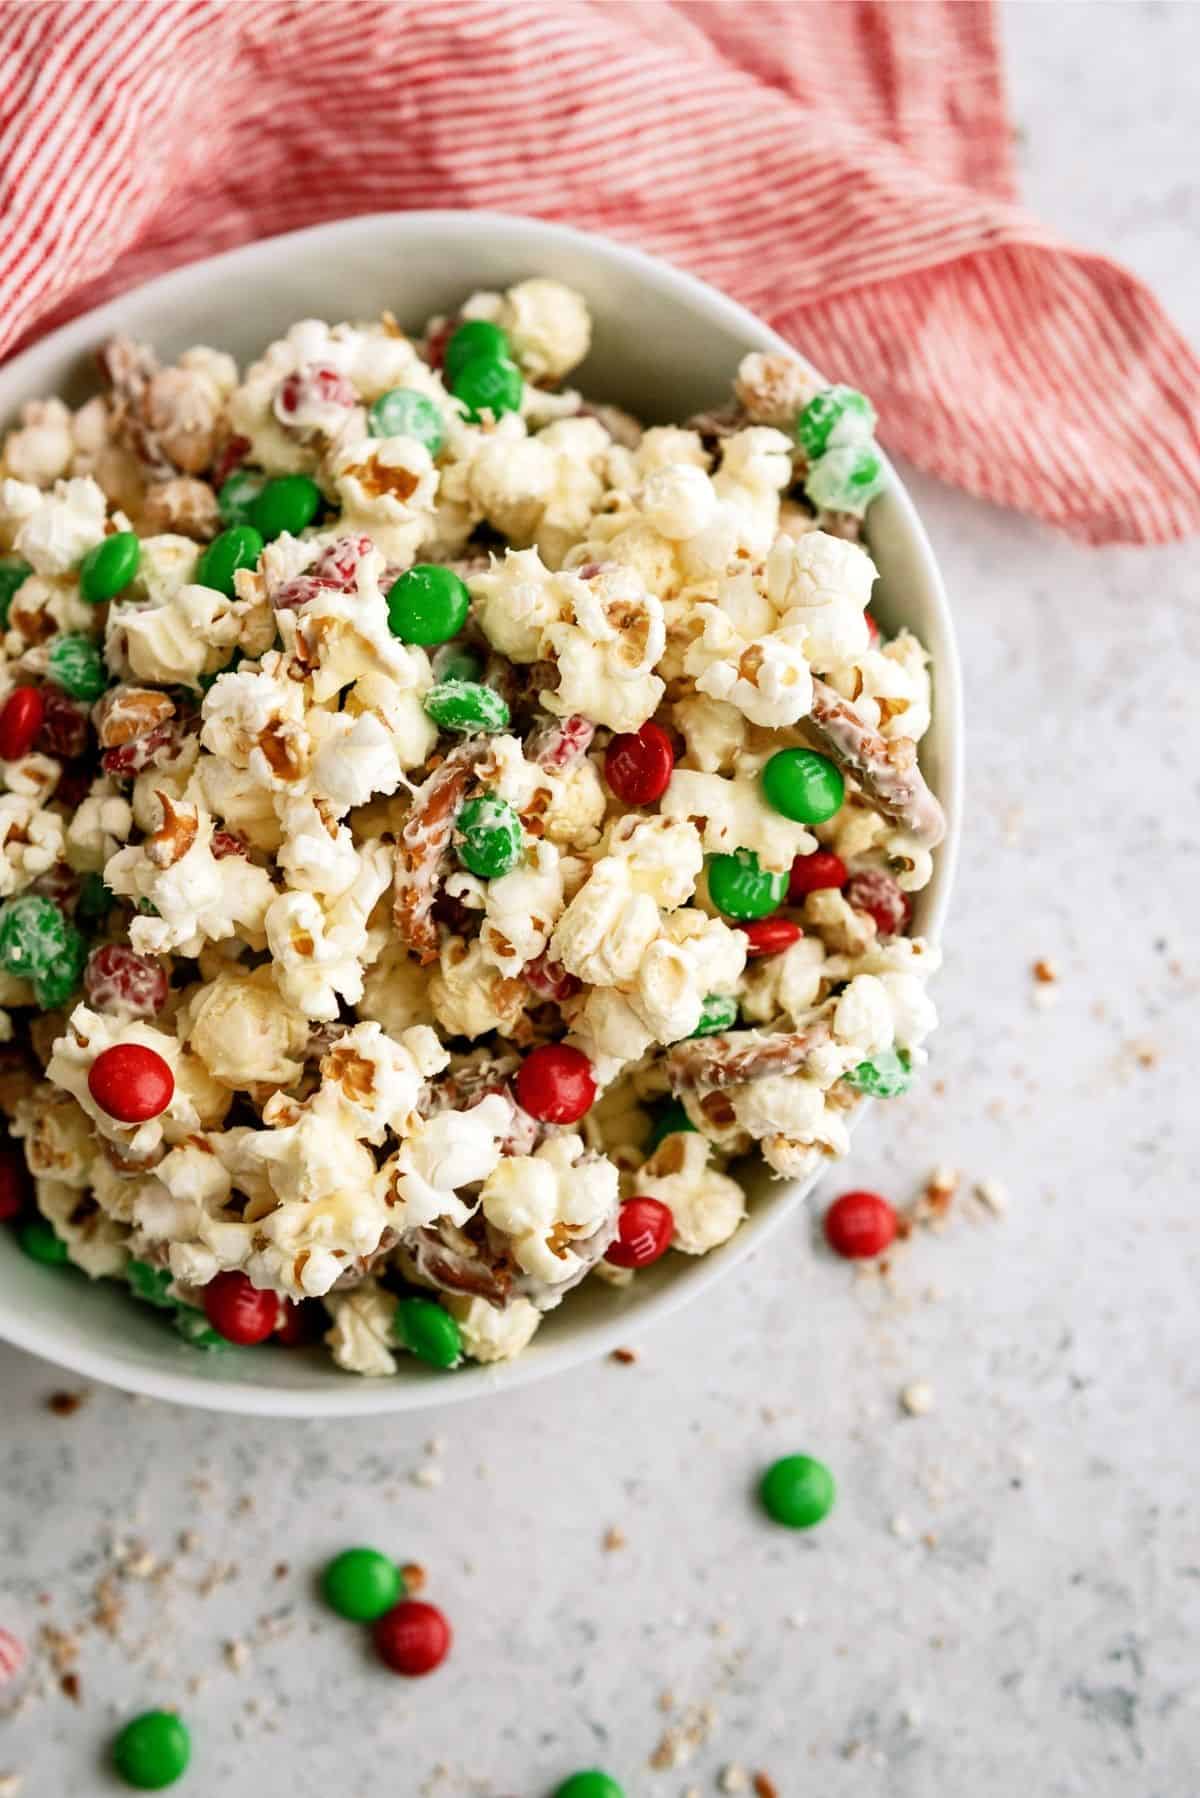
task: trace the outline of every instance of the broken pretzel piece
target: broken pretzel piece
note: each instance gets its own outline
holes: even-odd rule
[[[916,745],[909,739],[887,740],[871,727],[851,703],[824,682],[814,677],[811,712],[802,725],[820,749],[859,784],[866,802],[929,848],[937,845],[945,835],[945,818],[940,804],[928,788],[917,762]]]
[[[439,943],[437,927],[432,912],[444,872],[455,820],[464,800],[474,769],[488,747],[482,739],[470,739],[454,748],[414,793],[411,809],[402,828],[397,846],[394,892],[394,920],[401,938],[425,965],[437,959]]]
[[[742,1030],[686,1040],[673,1046],[668,1052],[665,1064],[673,1091],[693,1090],[710,1091],[768,1076],[802,1071],[811,1053],[829,1040],[829,1024],[821,1019],[803,1031],[770,1033],[757,1030]]]

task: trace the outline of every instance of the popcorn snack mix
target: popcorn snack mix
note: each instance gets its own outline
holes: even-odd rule
[[[323,1341],[340,1368],[386,1378],[404,1355],[441,1370],[518,1355],[548,1313],[588,1277],[624,1284],[667,1254],[705,1254],[733,1235],[747,1210],[735,1165],[753,1149],[779,1177],[802,1179],[846,1148],[849,1116],[865,1095],[899,1095],[924,1064],[937,950],[908,934],[911,894],[929,881],[943,816],[916,763],[932,704],[926,652],[907,630],[884,642],[866,613],[876,572],[859,534],[881,478],[870,402],[784,356],[747,355],[724,411],[652,428],[561,385],[590,345],[585,303],[560,283],[535,277],[502,294],[478,293],[413,341],[393,321],[297,324],[242,373],[224,352],[196,346],[170,365],[125,338],[100,350],[104,391],[75,412],[55,398],[28,405],[0,449],[0,1100],[31,1175],[31,1197],[14,1174],[6,1214],[30,1256],[119,1280],[197,1347]]]

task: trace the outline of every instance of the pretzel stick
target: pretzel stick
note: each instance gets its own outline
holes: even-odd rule
[[[440,765],[414,793],[412,807],[400,833],[397,849],[394,890],[394,920],[400,936],[425,964],[435,960],[438,952],[438,932],[431,912],[439,887],[455,821],[473,772],[486,746],[476,740],[465,742],[449,752]]]
[[[910,832],[920,843],[933,848],[945,835],[945,819],[940,804],[930,791],[917,764],[916,745],[909,739],[886,740],[868,724],[852,704],[821,680],[814,678],[812,708],[802,727],[847,775],[854,777],[868,802],[887,818]]]
[[[804,1031],[772,1033],[746,1030],[687,1040],[672,1047],[666,1057],[666,1068],[674,1092],[691,1089],[709,1091],[743,1083],[758,1078],[801,1071],[813,1051],[829,1040],[829,1025],[821,1019]]]

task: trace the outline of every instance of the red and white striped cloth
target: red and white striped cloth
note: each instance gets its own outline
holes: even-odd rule
[[[1094,541],[1162,541],[1200,529],[1200,364],[1146,288],[1109,260],[1073,249],[1018,208],[992,7],[969,0],[579,0],[561,5],[519,0],[0,0],[0,355],[65,317],[170,266],[264,235],[359,211],[456,205],[520,211],[600,230],[665,255],[739,298],[837,377],[868,390],[880,410],[884,443],[929,472]]]

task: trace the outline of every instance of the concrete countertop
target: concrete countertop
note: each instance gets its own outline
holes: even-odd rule
[[[101,1756],[115,1721],[150,1704],[177,1704],[193,1727],[194,1770],[181,1790],[212,1798],[542,1795],[574,1767],[605,1764],[637,1798],[742,1790],[741,1777],[765,1771],[781,1796],[1190,1798],[1200,1787],[1196,1644],[1200,1617],[1196,1124],[1198,639],[1196,549],[1090,552],[917,477],[913,482],[957,607],[969,700],[969,815],[930,1076],[908,1102],[875,1113],[822,1196],[869,1184],[907,1204],[939,1163],[963,1175],[943,1230],[919,1230],[884,1281],[833,1262],[800,1216],[710,1298],[645,1338],[636,1364],[603,1363],[488,1407],[350,1425],[267,1423],[201,1415],[94,1389],[70,1416],[46,1403],[79,1383],[13,1351],[0,1352],[5,1421],[0,1472],[0,1621],[29,1641],[46,1622],[78,1638],[78,1705],[54,1689],[0,1725],[0,1773],[23,1775],[22,1798],[87,1798],[112,1789]],[[1200,12],[1188,5],[1010,6],[1004,21],[1026,199],[1064,231],[1135,266],[1200,341],[1195,86]],[[454,1661],[427,1682],[397,1682],[313,1599],[311,1577],[328,1553],[362,1539],[420,1564],[458,1632]],[[770,1528],[749,1499],[762,1463],[798,1448],[824,1458],[840,1482],[834,1517],[805,1537]],[[929,1415],[907,1416],[898,1394],[917,1378],[933,1390]],[[1058,967],[1053,985],[1033,979],[1039,957]]]

